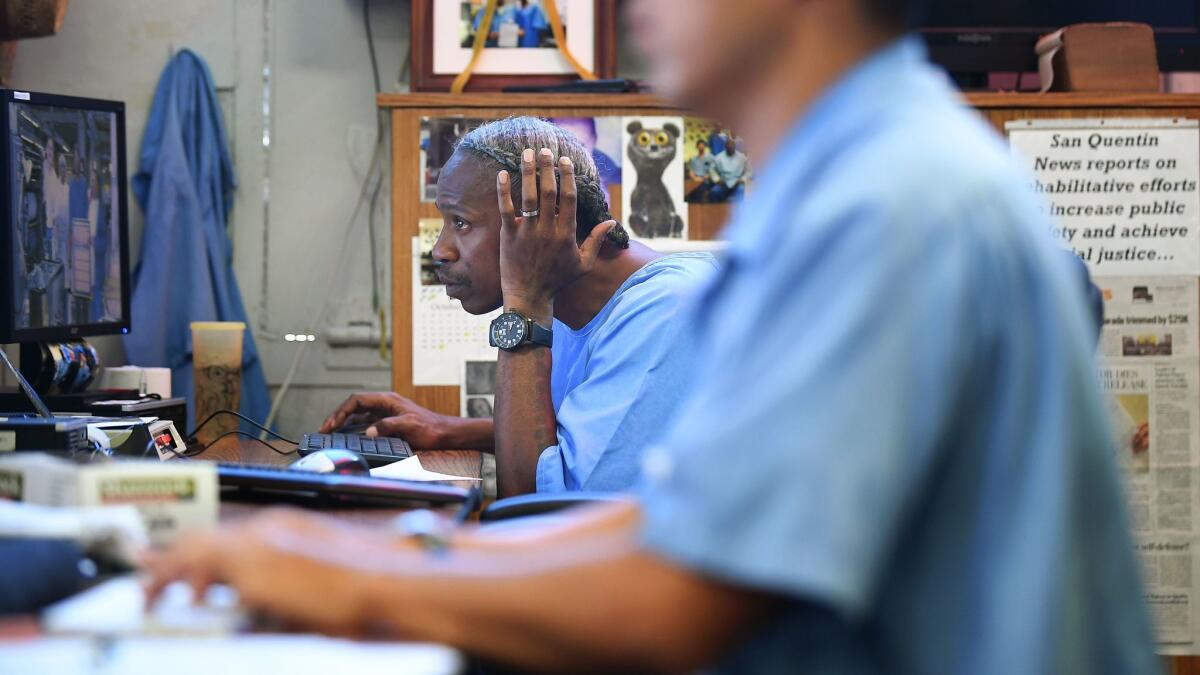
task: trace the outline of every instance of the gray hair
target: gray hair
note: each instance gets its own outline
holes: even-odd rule
[[[489,122],[467,133],[458,143],[455,152],[468,152],[509,172],[515,202],[519,199],[521,188],[521,155],[527,147],[538,152],[547,147],[556,157],[568,157],[574,166],[577,194],[576,227],[577,241],[583,242],[595,226],[612,218],[595,163],[589,151],[574,135],[552,123],[538,118],[525,116],[510,118]],[[628,248],[630,236],[619,223],[608,233],[607,241],[621,248]]]

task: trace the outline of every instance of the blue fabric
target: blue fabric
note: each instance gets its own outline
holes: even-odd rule
[[[729,253],[680,332],[702,335],[693,395],[682,405],[665,441],[646,452],[644,540],[651,551],[711,577],[781,598],[783,606],[719,668],[736,673],[1021,675],[1148,673],[1158,670],[1105,413],[1093,370],[1090,319],[1077,271],[1057,246],[1001,139],[967,110],[912,39],[890,46],[853,70],[795,124],[728,230]]]
[[[682,330],[681,310],[694,290],[711,275],[717,263],[710,253],[683,253],[660,257],[631,275],[595,317],[578,332],[555,320],[551,389],[558,425],[558,444],[545,449],[539,459],[536,480],[538,492],[573,490],[627,490],[635,485],[640,475],[641,457],[690,384],[695,358],[696,336]]]
[[[193,404],[191,321],[247,321],[247,317],[232,267],[232,249],[226,228],[236,182],[221,112],[207,63],[190,50],[182,50],[169,62],[158,84],[140,151],[139,168],[132,181],[134,195],[145,214],[140,260],[134,274],[131,333],[125,336],[126,354],[133,365],[171,367],[173,395],[189,399],[189,428]],[[261,422],[269,411],[269,398],[263,371],[249,326],[244,339],[240,413]]]
[[[531,3],[526,7],[516,9],[515,18],[523,33],[519,42],[520,47],[538,47],[541,43],[541,32],[549,29],[548,19],[540,5]]]

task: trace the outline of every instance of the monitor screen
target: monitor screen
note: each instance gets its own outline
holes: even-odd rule
[[[1001,2],[964,2],[960,0],[929,0],[921,30],[930,46],[932,59],[954,73],[999,71],[1031,72],[1037,69],[1035,44],[1041,36],[1068,25],[1079,23],[1130,22],[1144,23],[1154,27],[1159,66],[1162,71],[1187,71],[1200,69],[1200,0],[1027,0],[1005,0]]]
[[[1052,31],[1070,24],[1090,22],[1134,21],[1148,24],[1159,30],[1196,30],[1200,19],[1200,3],[1187,0],[1140,0],[1134,3],[1127,0],[1006,0],[1002,2],[964,2],[960,0],[933,0],[930,4],[926,28],[997,28],[1036,29]]]
[[[117,332],[128,327],[128,240],[125,203],[123,108],[110,102],[5,92],[4,98],[6,129],[8,228],[5,236],[12,267],[7,282],[6,322],[10,340],[51,340]]]

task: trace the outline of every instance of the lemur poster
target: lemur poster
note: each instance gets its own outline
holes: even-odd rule
[[[688,212],[684,197],[684,167],[682,141],[684,123],[682,117],[627,117],[623,119],[622,206],[623,222],[633,238],[645,241],[658,248],[688,238]]]

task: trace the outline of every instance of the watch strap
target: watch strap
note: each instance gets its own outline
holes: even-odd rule
[[[553,337],[553,330],[539,324],[531,319],[527,319],[530,330],[526,339],[526,342],[547,347],[552,347]]]

